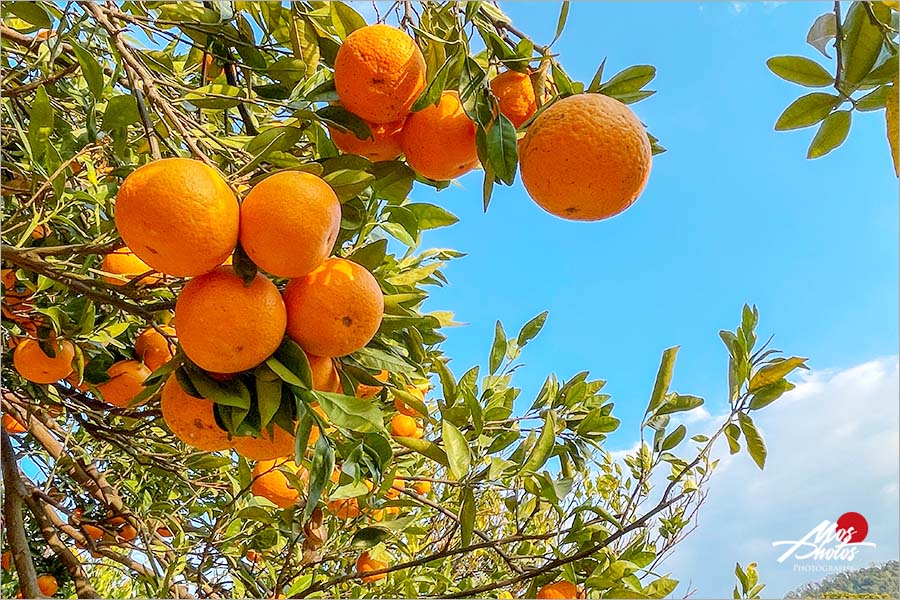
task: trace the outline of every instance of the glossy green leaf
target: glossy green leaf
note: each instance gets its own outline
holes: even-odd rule
[[[851,111],[847,110],[833,112],[823,120],[809,147],[807,154],[807,159],[814,159],[825,155],[841,145],[845,140],[849,134],[851,123]]]
[[[412,212],[416,216],[419,229],[424,230],[450,226],[460,221],[455,215],[443,208],[432,204],[424,203],[410,203],[403,206]]]
[[[519,348],[524,347],[527,343],[538,335],[545,323],[548,315],[548,311],[544,311],[533,318],[522,327],[517,337],[517,344]]]
[[[377,403],[352,396],[327,392],[315,392],[320,405],[328,417],[330,422],[339,427],[363,433],[380,431],[384,429],[382,412]]]
[[[460,480],[468,474],[471,458],[468,443],[457,427],[447,420],[445,418],[442,422],[442,436],[451,473],[456,480]]]
[[[329,481],[334,469],[334,451],[326,436],[322,435],[317,439],[309,472],[309,481],[307,492],[306,505],[303,512],[302,521],[306,522],[316,507],[328,481]]]
[[[878,24],[872,22],[867,11],[862,2],[858,1],[852,4],[847,13],[842,30],[844,37],[842,44],[843,54],[843,67],[842,82],[848,90],[852,90],[868,75],[878,58],[884,42],[882,31]],[[869,6],[880,22],[890,24],[890,9],[883,2],[869,2]]]
[[[101,128],[105,131],[110,131],[122,128],[137,122],[140,120],[140,115],[135,97],[128,95],[117,95],[108,99],[107,106],[102,119]]]
[[[14,2],[5,2],[3,8],[19,18],[37,27],[44,29],[49,29],[52,25],[49,14],[40,3],[29,1],[16,1]]]
[[[352,536],[350,547],[361,550],[375,546],[389,538],[391,534],[390,530],[383,527],[375,526],[370,526],[359,530]]]
[[[810,87],[824,87],[834,84],[833,76],[818,63],[802,56],[778,56],[768,59],[766,64],[771,71],[785,80]]]
[[[468,546],[471,542],[475,525],[476,511],[476,503],[473,491],[471,486],[466,486],[463,489],[458,519],[460,523],[460,542],[463,547]]]
[[[235,86],[224,84],[209,84],[185,94],[183,98],[198,108],[209,109],[224,109],[238,106],[244,99],[244,90]]]
[[[498,320],[495,325],[495,332],[489,358],[489,371],[491,375],[495,374],[497,370],[500,366],[507,350],[507,339],[504,330],[500,321]]]
[[[249,390],[243,382],[237,379],[223,382],[219,382],[212,379],[203,371],[190,365],[187,369],[187,373],[193,386],[201,396],[219,404],[245,409],[249,409],[251,402],[251,396]]]
[[[676,447],[684,438],[687,431],[685,425],[680,425],[668,435],[664,439],[661,446],[661,451],[667,451]]]
[[[774,361],[758,370],[751,379],[749,389],[751,392],[759,389],[777,381],[788,375],[797,368],[807,368],[805,363],[808,359],[800,357],[792,357],[785,359],[781,359]]]
[[[444,450],[434,443],[424,439],[419,438],[401,437],[393,437],[394,441],[403,446],[421,454],[442,465],[449,468],[450,464],[448,456]]]
[[[510,120],[500,113],[487,130],[485,141],[487,156],[495,175],[508,185],[513,185],[517,169],[517,144],[516,129]]]
[[[546,462],[550,456],[555,445],[556,435],[555,431],[556,427],[556,415],[554,411],[550,410],[544,414],[544,421],[541,432],[535,445],[527,459],[523,464],[518,473],[521,475],[537,472]]]
[[[101,66],[93,55],[87,50],[75,42],[71,43],[72,49],[78,61],[89,90],[96,100],[102,99],[104,85],[103,72]]]
[[[781,397],[785,393],[794,389],[796,385],[783,379],[767,385],[755,391],[753,395],[749,406],[751,410],[757,410],[765,407]]]
[[[659,408],[655,414],[662,415],[691,410],[704,404],[703,398],[690,395],[681,395],[673,392]]]
[[[645,414],[651,414],[661,405],[667,393],[673,375],[674,365],[679,347],[675,346],[664,350],[648,406]]]
[[[37,90],[35,97],[30,107],[28,131],[27,136],[32,155],[36,160],[40,160],[45,154],[49,139],[54,127],[54,112],[44,86],[42,84]]]
[[[775,125],[775,130],[781,131],[801,128],[813,125],[823,120],[840,101],[838,96],[830,93],[816,92],[802,96],[790,104],[781,115]]]
[[[654,79],[657,70],[651,65],[635,65],[627,68],[619,72],[598,88],[599,93],[610,96],[617,96],[636,92],[640,90],[648,83]]]
[[[763,439],[751,417],[743,413],[739,413],[738,418],[741,430],[745,438],[748,451],[751,457],[761,470],[764,469],[767,455],[766,447]]]

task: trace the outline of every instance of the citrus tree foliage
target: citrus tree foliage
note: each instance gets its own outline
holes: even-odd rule
[[[886,110],[889,116],[893,110],[893,132],[888,125],[888,133],[896,166],[897,145],[896,112],[897,98],[895,90],[891,101],[891,90],[897,87],[898,59],[898,16],[896,2],[856,2],[848,4],[834,3],[834,9],[819,16],[809,30],[806,41],[828,60],[826,64],[801,56],[775,56],[766,61],[769,69],[784,80],[812,89],[833,88],[829,91],[815,91],[802,95],[786,108],[776,122],[775,129],[779,131],[798,129],[818,125],[818,129],[808,149],[807,158],[814,159],[827,154],[842,144],[849,134],[853,113]]]
[[[548,315],[542,312],[511,336],[499,322],[483,368],[452,365],[440,348],[453,313],[422,309],[430,289],[447,283],[443,267],[461,254],[448,248],[419,248],[422,232],[458,221],[446,208],[409,199],[413,185],[447,186],[418,177],[402,160],[375,163],[336,151],[327,126],[367,136],[367,125],[337,105],[331,68],[342,39],[366,22],[350,3],[201,2],[4,3],[3,38],[3,243],[4,279],[2,408],[27,430],[3,435],[7,526],[15,569],[3,571],[3,595],[36,595],[35,574],[54,574],[66,596],[308,597],[534,595],[540,586],[563,579],[577,584],[590,597],[664,597],[678,584],[658,566],[691,529],[715,466],[710,450],[723,437],[733,454],[743,449],[762,469],[767,451],[752,416],[792,387],[786,379],[805,359],[779,357],[756,339],[757,310],[745,305],[737,330],[721,332],[730,365],[723,378],[730,409],[714,432],[689,432],[678,416],[703,405],[704,399],[670,390],[678,347],[665,349],[639,430],[640,445],[620,461],[604,449],[606,437],[621,426],[603,381],[583,372],[565,380],[550,375],[534,398],[522,397],[512,381],[522,349],[537,336]],[[262,366],[226,383],[210,377],[179,352],[150,377],[137,400],[125,408],[109,406],[98,392],[110,363],[132,357],[138,332],[167,323],[184,279],[170,277],[115,285],[102,277],[101,259],[121,246],[112,217],[118,185],[139,165],[168,156],[194,157],[218,168],[240,194],[275,170],[296,169],[318,174],[332,186],[343,206],[336,252],[371,270],[384,293],[386,315],[369,346],[338,361],[343,394],[314,391],[306,354],[288,338]],[[457,89],[477,127],[486,207],[493,184],[512,184],[516,171],[516,130],[498,111],[487,82],[500,68],[531,69],[537,97],[549,101],[588,89],[632,103],[648,96],[653,66],[634,66],[606,79],[601,66],[589,84],[571,80],[551,49],[529,39],[492,3],[378,5],[378,17],[411,33],[427,59],[428,85],[413,110],[433,104],[444,89]],[[296,462],[309,470],[308,483],[286,469],[285,478],[303,493],[297,505],[282,509],[250,493],[253,465],[231,452],[204,453],[185,446],[170,433],[159,409],[159,389],[169,376],[215,403],[218,424],[236,434],[249,435],[274,423],[296,429]],[[26,382],[12,367],[11,348],[19,339],[37,338],[48,353],[50,333],[76,343],[75,375],[44,386]],[[422,415],[423,438],[392,437],[386,428],[397,398]],[[355,562],[362,551],[387,564],[379,581],[363,580]],[[354,498],[361,513],[343,521],[325,503]],[[248,277],[257,269],[238,248],[233,265]],[[358,384],[384,386],[371,401],[354,397]],[[433,386],[424,403],[407,387],[428,382]],[[569,7],[562,3],[556,37],[562,35]],[[323,433],[307,448],[313,424]],[[373,377],[382,370],[391,373],[386,384]]]

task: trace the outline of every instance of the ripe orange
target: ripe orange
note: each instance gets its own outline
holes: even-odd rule
[[[421,175],[434,180],[449,180],[461,176],[476,167],[479,163],[476,146],[476,125],[464,111],[457,91],[444,91],[438,104],[429,106],[409,116],[403,129],[402,140],[402,148],[410,167]]]
[[[235,373],[257,366],[272,354],[279,346],[284,336],[286,321],[285,307],[276,285],[259,273],[248,288],[232,267],[223,266],[193,279],[184,287],[177,300],[175,311],[175,326],[181,346],[188,358],[205,370],[221,373]]]
[[[650,143],[642,123],[627,106],[615,99],[600,94],[587,93],[567,97],[550,106],[533,121],[521,143],[519,154],[523,184],[529,194],[544,210],[565,219],[591,221],[611,217],[627,209],[642,192],[649,176],[652,160]]]
[[[288,315],[287,334],[306,351],[315,355],[329,357],[345,356],[362,348],[372,339],[380,326],[384,307],[383,294],[376,279],[367,269],[351,261],[334,257],[328,259],[317,269],[305,276],[290,281],[283,294]]]
[[[103,538],[105,532],[102,528],[89,524],[83,524],[82,527],[84,533],[94,541],[98,541]]]
[[[19,342],[15,349],[13,359],[14,367],[23,378],[34,383],[43,384],[53,383],[68,376],[72,373],[72,362],[75,352],[74,346],[69,340],[58,341],[52,340],[51,344],[55,351],[55,356],[51,358],[41,348],[37,341],[29,338]]]
[[[516,71],[506,71],[493,78],[490,84],[492,92],[498,99],[500,112],[505,116],[518,128],[537,111],[537,107],[534,90],[528,74]]]
[[[362,156],[374,162],[394,160],[402,154],[401,139],[404,120],[383,124],[367,123],[373,137],[364,140],[359,138],[351,131],[344,132],[329,126],[328,129],[335,146],[344,153]]]
[[[56,579],[53,575],[45,574],[37,577],[37,585],[41,592],[45,596],[52,596],[57,592],[59,587]]]
[[[419,416],[419,412],[414,409],[403,402],[399,397],[394,397],[394,405],[397,411],[404,415],[412,417]],[[423,389],[418,386],[412,385],[407,385],[407,391],[408,393],[424,403],[425,398]]]
[[[3,414],[2,419],[2,426],[9,434],[15,434],[24,433],[27,429],[24,424],[10,414]]]
[[[263,557],[257,551],[252,549],[248,549],[245,553],[245,557],[248,561],[252,563],[256,563],[260,561]]]
[[[426,67],[423,55],[411,37],[399,29],[387,25],[379,24],[360,28],[351,33],[344,41],[337,54],[334,67],[334,77],[336,90],[342,104],[347,110],[372,123],[387,123],[400,120],[406,116],[426,85]]]
[[[280,459],[261,461],[257,462],[253,469],[253,480],[251,484],[251,490],[254,495],[265,498],[281,508],[290,507],[300,499],[300,492],[291,486],[284,474],[280,471],[280,467],[286,467],[297,474],[301,481],[308,482],[308,470],[285,458]]]
[[[293,434],[286,431],[277,425],[273,425],[273,434],[269,434],[268,429],[263,429],[260,437],[246,436],[234,437],[231,444],[237,453],[251,460],[269,460],[284,457],[292,456],[294,452],[295,439]]]
[[[342,388],[338,373],[331,358],[318,356],[311,354],[307,355],[311,370],[313,383],[313,389],[328,392],[341,392]]]
[[[362,399],[369,399],[375,397],[383,388],[383,386],[374,386],[361,383],[357,385],[356,396]],[[385,370],[382,370],[373,376],[375,379],[384,382],[388,382],[389,372]]]
[[[537,599],[575,599],[579,597],[579,594],[577,586],[567,581],[560,581],[543,586],[537,593]]]
[[[363,552],[358,558],[356,564],[357,571],[361,573],[366,573],[383,569],[388,568],[388,563],[370,556],[369,552]],[[366,576],[361,578],[364,583],[371,583],[386,578],[387,574],[382,572],[382,574]]]
[[[2,567],[2,570],[9,570],[12,562],[11,551],[5,551],[0,558],[0,567]]]
[[[213,54],[206,54],[201,64],[205,65],[207,82],[213,80],[219,77],[223,73],[223,68],[214,59]]]
[[[156,533],[161,537],[166,538],[170,538],[174,536],[172,532],[168,527],[163,526],[156,529]]]
[[[134,540],[137,536],[137,530],[133,526],[129,524],[125,524],[118,532],[117,537],[120,541],[126,542],[130,542]]]
[[[143,389],[143,383],[152,372],[143,363],[133,360],[126,360],[113,363],[107,371],[109,380],[97,386],[97,390],[105,402],[120,407],[127,407],[131,402]]]
[[[185,158],[169,158],[152,162],[136,169],[121,184],[116,198],[115,219],[118,231],[126,243],[136,255],[157,271],[176,276],[196,276],[210,271],[221,264],[234,249],[238,238],[239,222],[239,208],[237,200],[225,181],[217,171],[199,161]]]
[[[145,364],[151,371],[155,371],[170,360],[173,356],[173,348],[169,343],[165,336],[157,330],[151,327],[144,330],[136,337],[134,344],[135,356]],[[174,336],[175,332],[174,328],[165,325],[158,328],[168,334]]]
[[[33,239],[42,239],[49,236],[52,232],[52,229],[49,224],[39,224],[32,232],[30,237]]]
[[[403,414],[397,414],[392,417],[391,422],[391,436],[421,438],[423,433],[421,429],[414,418]]]
[[[277,277],[298,277],[308,273],[320,265],[330,254],[340,229],[341,211],[339,200],[328,183],[313,174],[287,170],[271,175],[254,186],[241,204],[240,242],[247,254],[260,268]]]
[[[112,275],[102,275],[102,279],[109,284],[119,286],[126,285],[131,280],[153,269],[127,248],[121,248],[106,255],[101,264],[101,270]],[[152,273],[138,280],[137,285],[151,285],[162,280],[163,276],[158,273]]]
[[[413,486],[416,493],[420,495],[427,495],[431,491],[432,487],[432,483],[429,481],[417,481]]]
[[[355,498],[347,498],[345,499],[341,499],[329,501],[326,506],[327,510],[340,519],[347,520],[355,518],[359,516],[361,511],[360,510],[358,500]]]
[[[186,444],[203,451],[210,452],[223,450],[232,446],[226,431],[222,430],[216,422],[213,411],[214,403],[207,399],[197,398],[186,393],[173,374],[167,381],[163,387],[160,406],[163,418],[174,435]]]

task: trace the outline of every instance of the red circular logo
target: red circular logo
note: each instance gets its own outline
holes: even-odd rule
[[[836,530],[842,534],[840,537],[849,543],[857,543],[861,542],[866,538],[868,531],[868,524],[865,518],[860,513],[854,512],[847,512],[840,516],[836,522]]]

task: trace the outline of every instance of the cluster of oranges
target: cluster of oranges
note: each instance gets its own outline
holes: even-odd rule
[[[44,596],[52,596],[58,591],[59,587],[57,579],[52,575],[48,574],[44,574],[37,577],[37,584],[39,589]],[[9,570],[12,566],[12,556],[10,551],[5,551],[0,558],[0,565],[4,571]],[[24,597],[20,591],[16,598]]]
[[[371,136],[365,140],[330,127],[332,140],[340,150],[377,161],[394,159],[404,155],[410,167],[420,174],[435,181],[456,178],[478,166],[475,123],[465,114],[457,91],[442,91],[437,103],[410,114],[411,108],[426,86],[425,58],[411,37],[399,29],[382,24],[363,27],[350,34],[338,50],[334,68],[335,87],[342,106],[369,124]],[[519,144],[519,160],[524,187],[537,204],[547,211],[565,219],[591,221],[611,217],[627,209],[641,194],[649,176],[652,155],[650,142],[642,123],[625,104],[601,94],[583,93],[561,99],[548,107],[530,124]],[[490,85],[501,112],[518,129],[539,110],[529,73],[506,71],[493,78]]]

